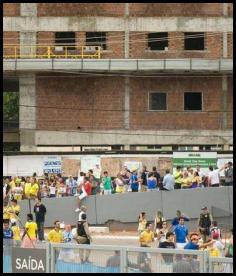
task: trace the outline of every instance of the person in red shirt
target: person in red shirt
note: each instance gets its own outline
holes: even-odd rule
[[[78,201],[78,207],[75,211],[75,212],[79,212],[80,210],[81,200],[85,198],[90,195],[91,195],[92,190],[92,186],[91,182],[90,182],[88,177],[85,177],[84,185],[83,183],[80,187],[80,193],[75,194],[76,197],[77,195]]]

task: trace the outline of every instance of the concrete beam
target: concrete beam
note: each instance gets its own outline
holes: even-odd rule
[[[233,32],[233,18],[229,17],[169,17],[130,17],[128,21],[128,26],[125,24],[126,20],[125,18],[103,17],[36,17],[28,16],[24,17],[3,17],[3,31],[23,31],[27,32],[30,31],[34,32],[43,31],[50,31],[54,32],[61,31],[85,31],[91,32],[100,31],[106,32],[125,31],[127,27],[130,31],[141,32],[156,32],[157,30],[160,32]]]
[[[167,131],[161,130],[157,131],[131,130],[111,130],[107,131],[103,130],[73,131],[49,131],[37,130],[35,133],[35,145],[52,145],[50,146],[58,145],[84,145],[89,143],[91,145],[115,145],[119,144],[128,145],[151,145],[155,144],[170,145],[174,144],[185,145],[204,145],[221,144],[233,144],[233,132],[230,130],[218,130],[214,131],[198,130],[181,130]]]
[[[187,59],[189,58],[183,59],[83,59],[85,60],[77,59],[29,59],[4,59],[3,64],[3,71],[42,71],[40,72],[47,71],[69,70],[71,72],[83,71],[86,72],[98,71],[103,72],[137,72],[148,73],[152,71],[155,72],[163,72],[173,73],[182,72],[186,73],[186,71],[203,73],[206,72],[233,73],[233,59]]]
[[[21,3],[20,6],[20,15],[23,16],[28,16],[32,17],[37,16],[37,3]]]

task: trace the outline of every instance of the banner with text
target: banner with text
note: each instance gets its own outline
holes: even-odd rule
[[[49,156],[45,158],[43,162],[43,171],[44,173],[55,174],[61,173],[61,157],[55,156]]]

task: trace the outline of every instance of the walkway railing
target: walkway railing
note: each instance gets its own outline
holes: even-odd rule
[[[28,249],[22,248],[11,243],[4,242],[3,259],[3,270],[6,274],[17,270],[15,266],[21,261],[16,262],[16,258],[27,258],[27,250],[30,250],[31,260],[33,255],[39,256],[37,262],[40,263],[40,256],[46,255],[45,266],[45,271],[53,273],[83,273],[88,272],[99,273],[136,273],[134,272],[143,273],[147,272],[160,273],[216,273],[220,272],[229,273],[233,273],[233,258],[223,258],[210,257],[207,251],[168,249],[117,246],[103,245],[79,245],[74,242],[65,244],[37,243],[34,249]]]
[[[101,46],[89,46],[67,45],[60,46],[52,45],[25,45],[23,46],[6,44],[8,45],[3,45],[3,59],[36,59],[34,58],[42,59],[50,59],[54,58],[67,59],[101,59]]]

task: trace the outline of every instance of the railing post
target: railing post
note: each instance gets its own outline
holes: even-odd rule
[[[82,46],[81,57],[83,60],[84,47],[85,46]]]
[[[121,251],[120,254],[120,273],[126,273],[127,271],[126,272],[127,268],[127,249],[125,248],[121,248],[120,251]]]
[[[100,59],[101,55],[101,47],[99,45],[98,52],[98,59]]]
[[[67,46],[65,46],[65,58],[69,57],[68,56]]]
[[[51,263],[50,268],[50,273],[55,273],[55,259],[54,261],[55,257],[54,247],[55,248],[51,243],[50,245],[50,254],[51,260],[50,265]]]
[[[15,46],[14,49],[14,54],[16,60],[17,57],[17,46]]]

